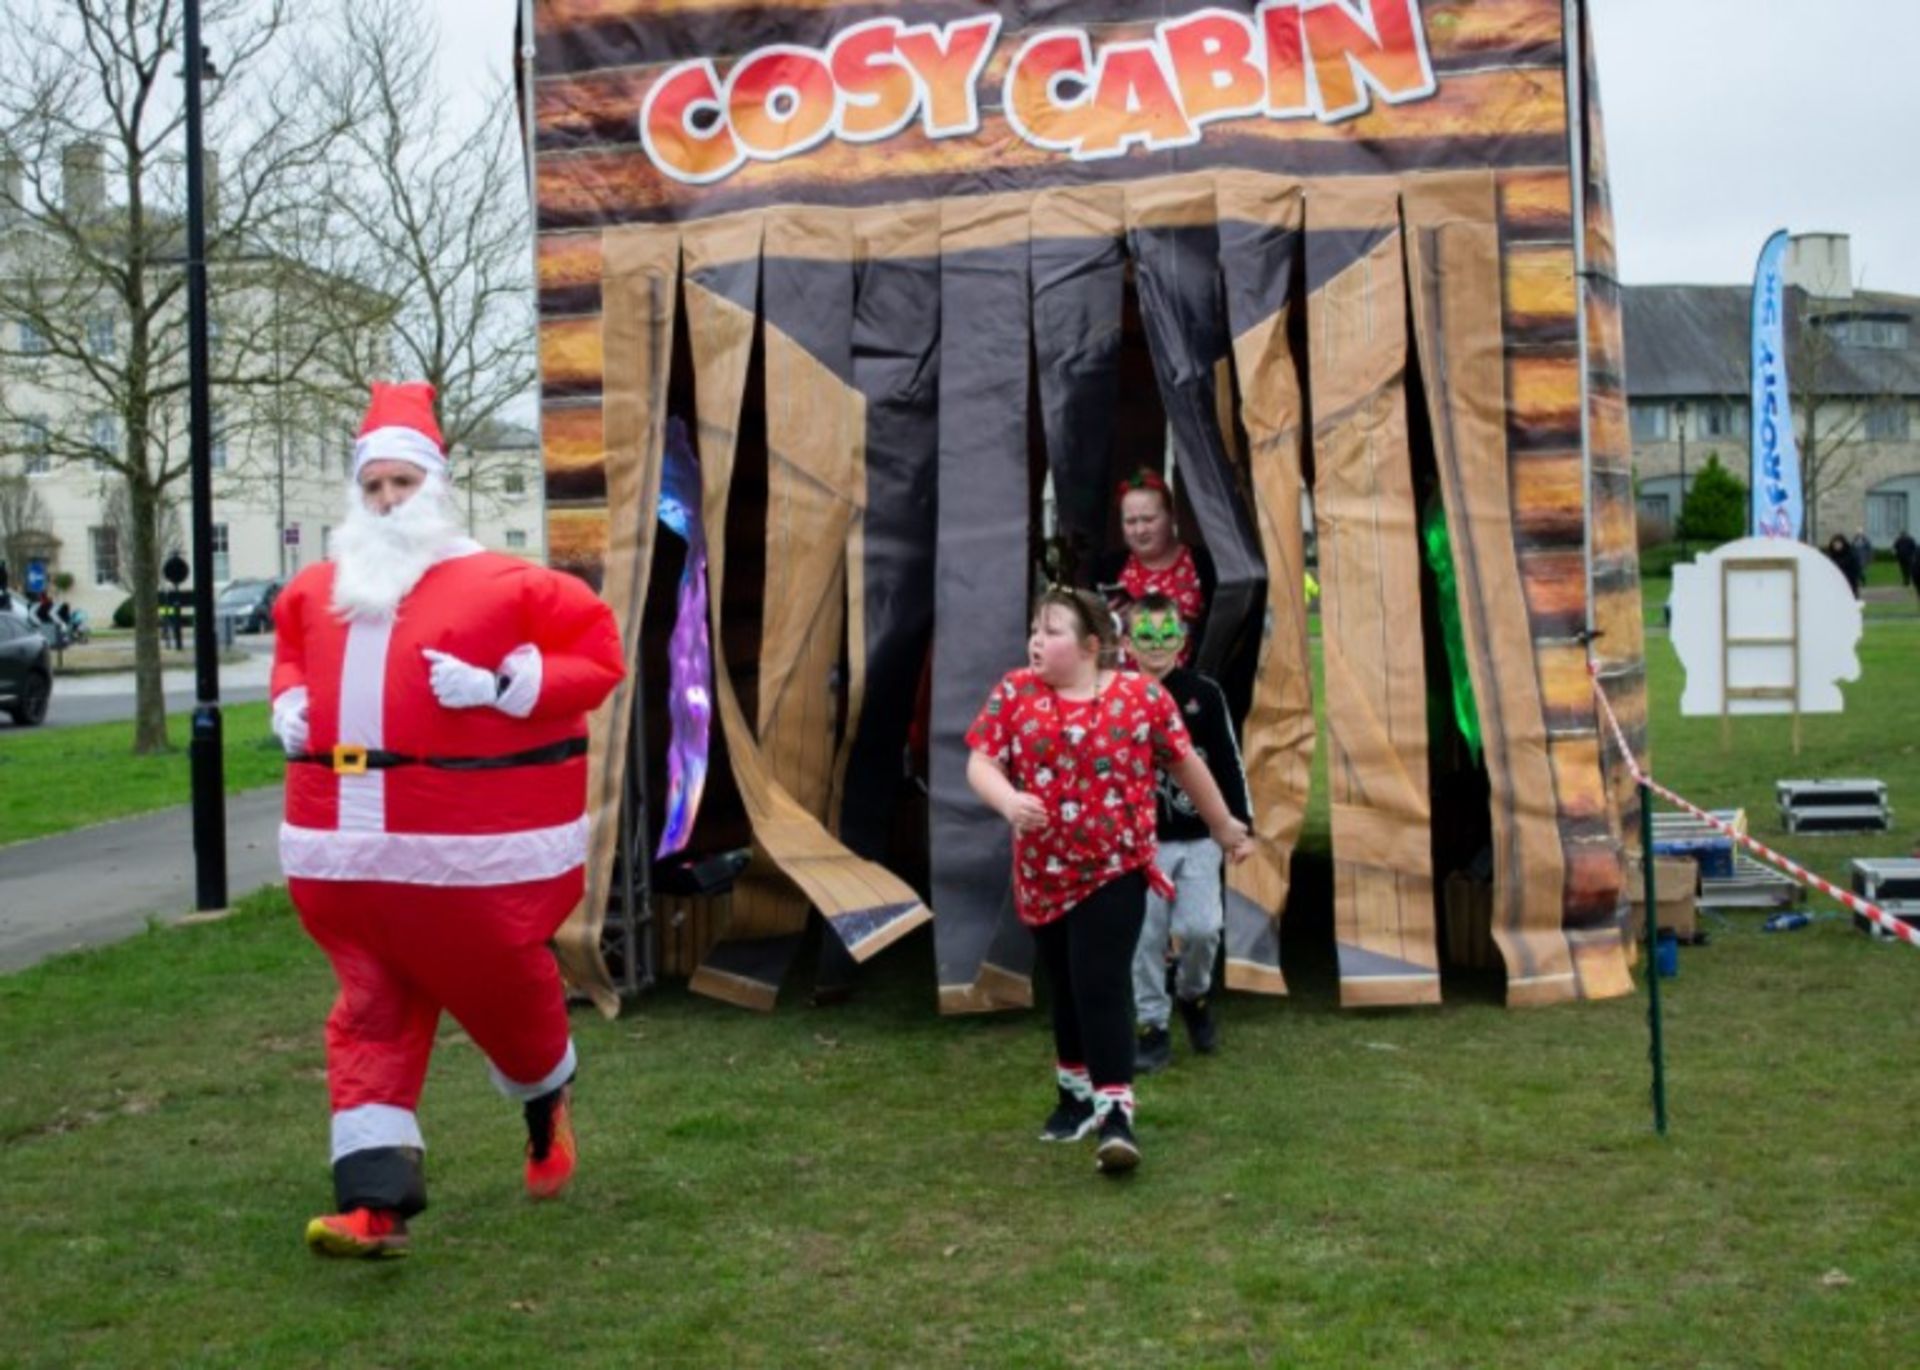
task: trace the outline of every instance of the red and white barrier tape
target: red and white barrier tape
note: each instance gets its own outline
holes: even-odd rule
[[[1717,818],[1656,781],[1639,767],[1597,676],[1597,670],[1590,668],[1596,700],[1612,734],[1613,740],[1634,779],[1666,800],[1728,836],[1802,884],[1826,894],[1887,933],[1920,948],[1920,931],[1850,891],[1841,888]]]

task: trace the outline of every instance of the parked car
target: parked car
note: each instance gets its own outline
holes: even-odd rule
[[[0,705],[19,726],[36,726],[45,721],[52,688],[52,653],[48,637],[15,600],[11,606],[0,610]]]
[[[281,587],[279,580],[238,580],[230,583],[220,591],[216,603],[216,615],[233,618],[236,633],[264,632],[271,628],[273,606]]]

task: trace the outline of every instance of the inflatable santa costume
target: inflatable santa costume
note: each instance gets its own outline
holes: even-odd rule
[[[388,1255],[405,1248],[407,1219],[426,1205],[416,1109],[442,1009],[449,1011],[488,1059],[496,1086],[524,1106],[529,1133],[526,1186],[538,1198],[564,1189],[574,1166],[569,1087],[576,1066],[559,975],[547,943],[582,894],[586,838],[586,716],[623,678],[623,655],[611,611],[578,579],[478,547],[454,526],[430,386],[377,384],[355,450],[348,514],[323,562],[299,572],[276,602],[273,725],[289,755],[280,858],[304,926],[331,959],[341,990],[326,1025],[337,1213],[309,1224],[308,1243],[325,1254]]]

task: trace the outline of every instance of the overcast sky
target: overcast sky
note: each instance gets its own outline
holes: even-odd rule
[[[1736,283],[1748,278],[1764,238],[1775,228],[1850,233],[1855,276],[1865,287],[1920,294],[1920,7],[1907,0],[1592,0],[1623,275],[1628,282]],[[440,15],[449,72],[507,65],[517,0],[430,0]]]

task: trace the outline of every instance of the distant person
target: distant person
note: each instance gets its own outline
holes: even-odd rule
[[[1863,530],[1857,530],[1851,545],[1859,567],[1861,585],[1864,587],[1868,579],[1874,554],[1873,544]]]
[[[1862,579],[1860,566],[1856,553],[1843,535],[1836,533],[1830,539],[1824,550],[1826,555],[1842,573],[1856,598],[1860,597]]]
[[[1899,569],[1902,586],[1914,584],[1916,552],[1920,552],[1920,543],[1916,543],[1911,533],[1903,529],[1893,544],[1895,559]]]

